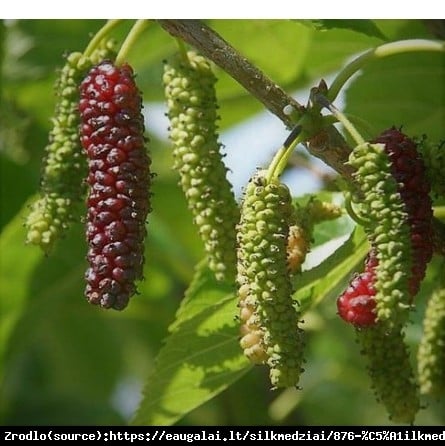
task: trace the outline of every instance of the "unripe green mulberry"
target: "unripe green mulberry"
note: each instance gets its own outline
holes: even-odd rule
[[[71,53],[61,71],[55,87],[57,98],[54,117],[52,121],[53,126],[49,135],[49,143],[46,148],[46,154],[41,175],[40,198],[34,203],[26,221],[27,231],[27,242],[40,246],[48,254],[55,242],[68,227],[70,223],[77,219],[78,208],[83,202],[85,192],[86,160],[81,147],[79,137],[79,117],[77,108],[79,97],[78,85],[89,68],[100,59],[112,53],[112,44],[106,40],[101,47],[96,50],[89,59],[78,52]]]
[[[188,52],[187,57],[180,53],[165,66],[163,78],[170,122],[170,137],[174,145],[175,169],[179,172],[180,182],[206,250],[210,266],[218,280],[234,281],[236,273],[236,237],[235,228],[239,218],[239,211],[230,184],[226,178],[227,170],[222,160],[221,145],[218,141],[216,121],[218,120],[215,90],[216,79],[207,60],[193,52]]]
[[[362,349],[362,353],[366,356],[368,368],[372,384],[377,400],[382,402],[394,422],[407,423],[412,423],[420,407],[418,391],[410,361],[409,352],[405,344],[403,332],[396,326],[390,327],[386,324],[380,322],[374,326],[356,331]]]
[[[386,321],[389,325],[403,323],[407,320],[411,299],[409,288],[409,282],[411,274],[411,245],[410,230],[403,200],[398,190],[398,185],[391,172],[391,162],[385,151],[385,145],[365,143],[356,147],[351,154],[349,161],[352,166],[356,168],[354,179],[360,191],[359,205],[361,213],[368,219],[369,223],[366,230],[373,246],[377,263],[375,270],[375,283],[374,281],[377,320]]]
[[[333,203],[322,201],[315,198],[311,198],[305,207],[308,215],[313,224],[319,223],[324,221],[336,219],[342,215],[342,208]]]
[[[418,361],[418,373],[421,393],[428,394],[435,396],[441,396],[445,395],[445,287],[435,291],[428,302],[423,323],[423,335],[419,345],[418,353],[417,357]]]
[[[303,356],[303,332],[298,326],[300,316],[294,305],[292,298],[292,287],[287,268],[287,243],[290,224],[294,217],[291,197],[288,188],[277,180],[267,181],[264,171],[258,171],[247,185],[242,205],[241,218],[238,227],[238,279],[242,327],[241,345],[247,357],[254,363],[266,363],[270,369],[270,379],[273,387],[297,386],[302,370]]]
[[[266,352],[266,347],[264,341],[264,336],[265,332],[264,327],[260,327],[260,319],[256,313],[256,305],[254,300],[249,292],[249,284],[245,284],[240,286],[238,291],[240,314],[241,327],[240,332],[241,336],[240,345],[243,350],[246,357],[254,364],[262,364],[266,363],[268,356]]]
[[[301,267],[304,262],[309,251],[313,232],[299,222],[289,227],[289,233],[287,247],[287,260],[288,270],[292,275],[301,271]]]

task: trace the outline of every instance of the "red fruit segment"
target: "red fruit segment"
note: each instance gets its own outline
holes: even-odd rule
[[[150,161],[145,148],[143,117],[141,113],[142,99],[135,83],[132,69],[126,64],[116,68],[111,61],[105,61],[91,69],[80,86],[81,97],[79,107],[81,118],[81,143],[88,156],[89,162],[89,174],[87,179],[90,189],[87,203],[88,209],[86,231],[89,248],[87,258],[90,265],[85,275],[87,283],[85,294],[90,303],[106,308],[123,309],[136,290],[134,280],[142,278],[142,273],[145,230],[145,220],[149,210]]]
[[[377,264],[377,260],[372,250],[366,261],[365,271],[353,279],[348,287],[337,300],[337,307],[339,316],[347,322],[359,327],[364,327],[374,325],[376,321],[376,315],[375,308],[376,304],[374,298],[376,291],[373,285],[375,278],[375,268]]]

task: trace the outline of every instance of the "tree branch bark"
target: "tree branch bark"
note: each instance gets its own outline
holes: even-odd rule
[[[194,47],[201,53],[220,67],[231,76],[256,98],[270,111],[274,114],[289,128],[295,126],[296,118],[304,113],[305,108],[290,96],[243,56],[232,46],[213,30],[199,20],[158,20],[159,24],[174,37],[178,37]],[[335,127],[331,126],[327,128],[310,140],[307,148],[311,154],[321,159],[347,180],[351,178],[352,169],[345,164],[351,150]],[[295,111],[294,116],[284,113],[285,106],[292,106]]]
[[[159,24],[172,35],[180,38],[194,47],[230,75],[250,93],[259,100],[274,114],[281,119],[286,126],[291,128],[295,123],[290,116],[285,114],[283,109],[290,104],[301,115],[304,108],[244,57],[233,47],[214,31],[202,22],[198,20],[158,20]]]

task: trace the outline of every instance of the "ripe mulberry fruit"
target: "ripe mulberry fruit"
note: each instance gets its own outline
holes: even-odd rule
[[[86,233],[89,246],[87,258],[90,266],[86,273],[87,284],[85,294],[89,302],[107,308],[122,309],[128,304],[129,298],[136,292],[135,279],[141,279],[144,259],[145,220],[150,209],[149,198],[149,189],[151,178],[149,170],[150,160],[145,149],[144,122],[141,112],[142,106],[142,99],[135,83],[132,68],[127,64],[117,67],[110,61],[104,61],[91,69],[80,85],[81,98],[79,104],[81,119],[81,143],[87,153],[89,172],[87,180],[90,188],[87,202],[88,208]]]
[[[55,242],[69,226],[73,222],[78,220],[81,205],[84,201],[85,188],[84,179],[87,172],[86,159],[81,147],[78,134],[79,122],[78,108],[79,96],[78,86],[84,76],[93,64],[105,57],[111,57],[114,53],[113,42],[105,39],[89,59],[78,52],[71,53],[60,73],[55,89],[57,96],[57,100],[54,117],[52,121],[53,126],[49,135],[49,143],[46,148],[46,155],[43,165],[39,199],[34,202],[25,224],[28,230],[27,235],[27,242],[37,245],[47,253],[51,250]]]
[[[254,363],[267,364],[270,369],[270,379],[273,387],[297,386],[302,370],[303,358],[303,332],[298,326],[300,314],[296,309],[292,297],[292,287],[287,267],[287,243],[290,224],[294,216],[291,198],[288,188],[277,180],[268,181],[264,171],[258,171],[246,187],[242,205],[240,222],[238,226],[238,276],[241,328],[242,337],[240,343],[246,356]]]
[[[420,407],[418,391],[410,361],[409,352],[405,343],[403,333],[399,327],[389,327],[384,322],[368,328],[357,330],[358,341],[366,358],[368,370],[377,400],[383,403],[393,421],[403,423],[412,423]]]
[[[202,239],[209,261],[209,265],[218,280],[234,282],[236,273],[236,235],[235,228],[239,218],[239,210],[232,191],[231,185],[226,177],[227,171],[222,159],[221,145],[218,141],[216,122],[218,118],[215,90],[216,79],[207,60],[193,52],[188,52],[186,57],[181,53],[165,65],[163,79],[170,123],[170,137],[174,146],[174,168],[179,172],[181,185]]]
[[[418,360],[418,373],[421,393],[439,397],[445,395],[445,287],[435,291],[428,302],[423,323],[423,334],[419,346],[417,358]]]

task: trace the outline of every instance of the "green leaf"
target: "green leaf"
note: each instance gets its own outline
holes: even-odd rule
[[[312,32],[304,27],[297,27],[291,21],[275,20],[238,20],[235,27],[232,20],[217,20],[210,22],[210,26],[230,42],[244,55],[248,57],[251,62],[257,66],[278,83],[283,84],[288,83],[300,75],[304,66],[305,59],[312,37]]]
[[[352,30],[372,37],[376,37],[380,39],[385,39],[385,37],[377,26],[373,20],[365,19],[361,20],[335,19],[320,19],[316,20],[298,20],[305,24],[311,25],[314,29],[319,30],[327,30],[335,28]]]
[[[237,21],[235,27],[232,20],[214,20],[209,24],[230,43],[235,46],[240,53],[259,67],[268,76],[291,94],[299,88],[306,87],[309,83],[318,84],[319,77],[337,69],[346,59],[352,55],[381,43],[380,39],[350,30],[340,29],[333,29],[323,32],[313,30],[302,24],[293,21],[279,20],[257,20]],[[217,85],[217,95],[221,108],[222,128],[236,123],[262,108],[261,104],[251,96],[236,82],[222,70],[218,69],[217,74],[219,81]]]
[[[360,265],[367,253],[369,249],[366,236],[361,228],[358,225],[346,242],[339,247],[336,251],[317,266],[294,278],[294,284],[296,291],[293,297],[300,303],[302,312],[304,312],[310,308],[315,306],[323,300],[338,295],[345,283],[354,271],[358,270]]]
[[[24,214],[20,213],[2,231],[0,237],[0,288],[1,292],[0,309],[0,381],[4,371],[4,356],[7,350],[9,338],[17,322],[20,318],[25,309],[25,306],[28,295],[28,290],[26,286],[29,282],[35,267],[41,260],[43,256],[40,251],[31,249],[24,244],[25,236],[25,229],[23,226]]]
[[[0,201],[2,208],[0,214],[0,231],[19,211],[28,196],[33,193],[33,189],[38,183],[38,179],[34,177],[34,173],[26,165],[26,168],[10,159],[4,154],[0,152]],[[0,134],[1,137],[1,129]]]
[[[373,126],[375,134],[368,137],[376,137],[381,131],[394,125],[398,127],[403,126],[403,131],[411,136],[419,136],[426,134],[433,139],[443,139],[443,124],[445,120],[445,56],[440,53],[409,53],[395,56],[372,62],[364,68],[363,74],[354,80],[346,92],[346,112],[357,116],[369,122]]]
[[[68,52],[84,50],[92,34],[98,30],[105,21],[99,20],[19,20],[9,24],[7,29],[11,36],[8,40],[8,48],[9,52],[7,72],[8,77],[14,82],[25,79],[41,78],[54,73],[56,67],[60,67],[63,63],[62,55]]]
[[[313,37],[310,47],[306,56],[305,69],[306,78],[304,84],[300,83],[299,87],[307,86],[308,81],[314,84],[318,84],[318,77],[335,72],[351,57],[362,51],[376,46],[380,44],[382,40],[353,31],[344,29],[331,29],[323,32],[319,32],[313,31]]]
[[[105,313],[88,305],[83,297],[85,262],[85,244],[80,241],[82,235],[79,227],[73,229],[67,237],[60,242],[50,256],[44,258],[39,247],[24,245],[25,233],[22,212],[5,228],[0,241],[1,254],[0,277],[0,288],[3,294],[1,317],[2,329],[1,344],[3,353],[7,353],[7,362],[4,368],[4,385],[8,392],[7,404],[17,402],[24,398],[37,402],[63,394],[69,394],[74,398],[89,397],[106,404],[120,371],[122,350],[119,337],[111,321],[107,321]],[[10,408],[17,411],[19,416],[27,415],[20,409]],[[43,376],[35,370],[47,370]],[[59,408],[61,416],[65,409]],[[74,369],[76,379],[72,379]],[[8,327],[6,335],[3,328]]]
[[[418,38],[432,38],[431,34],[425,25],[426,20],[400,19],[378,19],[373,21],[387,38],[388,41]]]
[[[6,29],[5,28],[4,20],[0,19],[0,101],[2,97],[3,87],[3,66],[5,50]]]
[[[207,268],[200,266],[178,312],[177,319],[171,327],[171,333],[157,358],[155,369],[148,379],[144,392],[144,396],[132,425],[171,425],[187,413],[222,391],[248,371],[249,366],[239,347],[238,340],[238,328],[233,317],[238,313],[234,293],[230,287],[217,283],[212,274]]]

